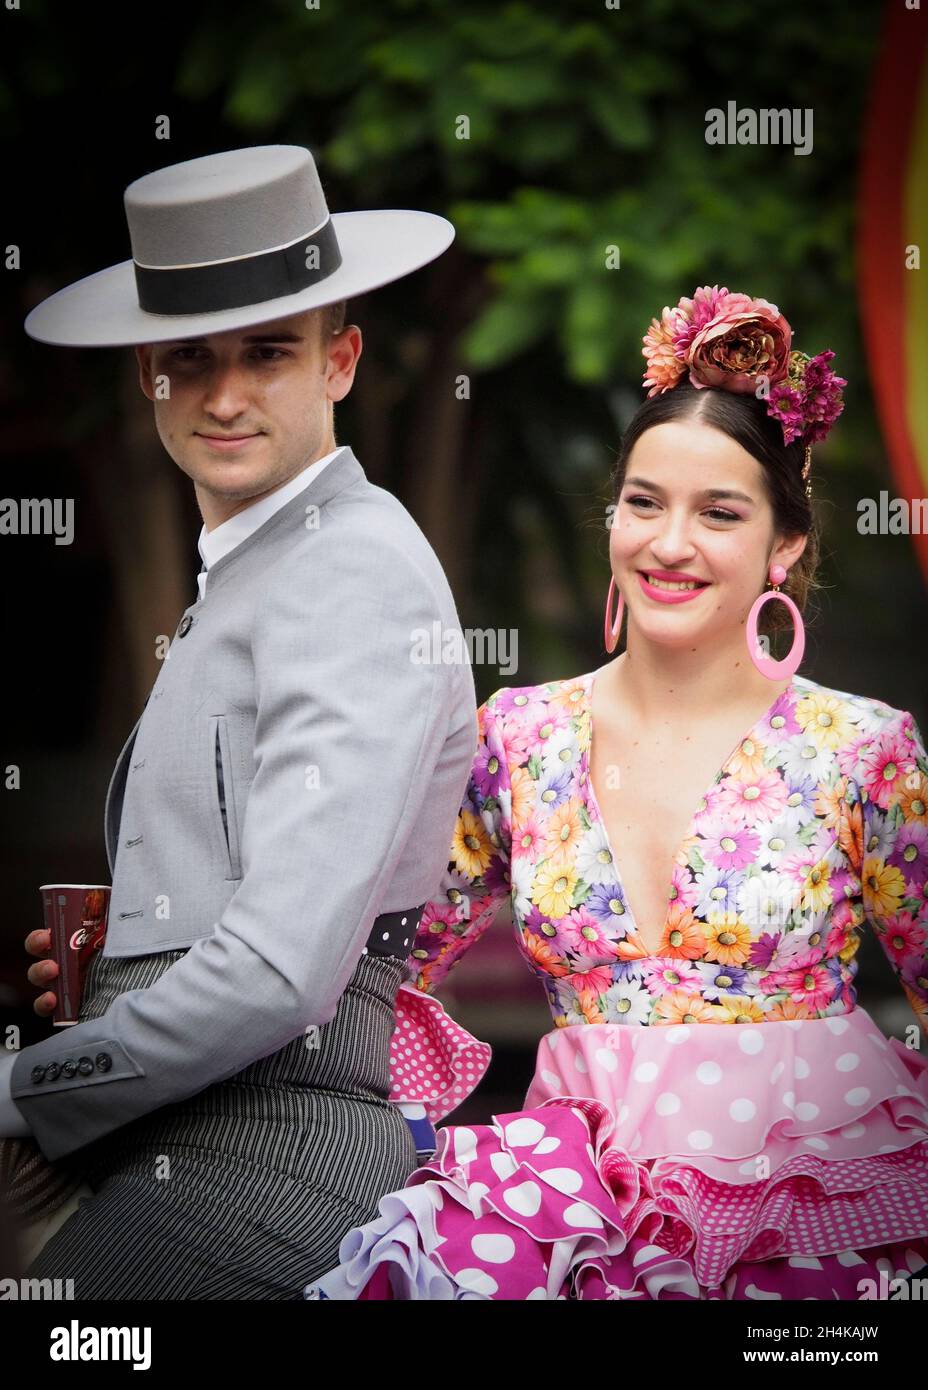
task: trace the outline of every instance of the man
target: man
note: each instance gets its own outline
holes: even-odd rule
[[[362,346],[359,328],[342,325],[343,299],[404,275],[442,253],[454,232],[441,217],[403,210],[329,215],[311,152],[293,145],[234,150],[161,169],[134,182],[124,194],[134,258],[54,294],[26,319],[26,331],[43,342],[90,346],[132,344],[164,448],[192,481],[202,515],[200,595],[183,616],[141,716],[119,756],[107,796],[104,829],[113,881],[107,936],[76,1025],[0,1061],[0,1136],[32,1135],[49,1161],[78,1153],[92,1190],[28,1268],[30,1277],[72,1277],[77,1298],[300,1298],[305,1281],[334,1264],[341,1236],[417,1166],[411,1131],[387,1098],[393,1003],[422,905],[440,879],[477,742],[476,705],[470,664],[415,661],[416,633],[461,629],[438,559],[410,515],[392,495],[368,482],[349,446],[336,447],[332,409],[350,391]],[[46,962],[28,972],[38,985],[55,969]]]

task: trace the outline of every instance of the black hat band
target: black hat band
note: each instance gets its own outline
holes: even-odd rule
[[[332,222],[329,218],[320,228],[291,245],[255,255],[205,265],[159,268],[134,265],[139,305],[144,311],[166,315],[185,315],[237,308],[291,295],[330,276],[341,265],[342,257]]]

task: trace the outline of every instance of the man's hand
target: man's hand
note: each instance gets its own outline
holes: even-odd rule
[[[32,930],[24,941],[27,954],[44,958],[28,968],[27,978],[32,985],[41,988],[59,975],[59,966],[54,960],[48,959],[51,948],[51,933],[48,928]],[[35,1012],[42,1017],[51,1016],[57,1004],[57,995],[52,991],[46,991],[35,1000],[33,1006]]]

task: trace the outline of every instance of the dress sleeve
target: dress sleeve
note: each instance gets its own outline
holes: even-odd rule
[[[492,1050],[449,1017],[433,993],[459,959],[481,938],[510,892],[511,794],[507,757],[494,710],[495,694],[478,709],[478,745],[452,838],[449,861],[436,892],[423,909],[407,968],[410,976],[399,989],[396,1000],[396,1026],[391,1045],[391,1100],[399,1104],[419,1142],[416,1122],[441,1120],[473,1091],[487,1070]],[[424,1126],[421,1152],[429,1150],[429,1130]]]
[[[918,726],[910,712],[900,711],[860,751],[856,778],[861,800],[861,876],[863,909],[917,1018],[920,1027],[928,1038],[928,758]]]

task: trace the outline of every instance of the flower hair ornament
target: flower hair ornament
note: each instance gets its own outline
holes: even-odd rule
[[[647,369],[642,382],[651,397],[674,387],[686,374],[695,389],[709,387],[766,397],[768,415],[780,422],[786,446],[799,439],[806,448],[802,472],[807,497],[811,497],[811,445],[824,439],[843,408],[842,388],[848,383],[831,370],[832,349],[813,357],[792,348],[792,328],[775,304],[716,286],[698,287],[693,298],[683,297],[673,309],[665,307],[660,320],[655,318],[643,340]]]
[[[811,498],[811,445],[824,439],[843,409],[842,388],[848,384],[829,367],[834,354],[830,348],[813,357],[792,347],[792,328],[775,304],[716,286],[698,287],[693,298],[683,297],[674,308],[664,307],[660,321],[654,318],[643,340],[647,368],[643,380],[650,398],[673,388],[687,375],[693,388],[711,387],[766,398],[768,415],[781,424],[785,446],[799,439],[805,448],[802,474],[807,498]],[[801,615],[793,600],[779,589],[788,572],[780,565],[772,565],[768,573],[772,589],[757,596],[748,618],[746,635],[749,654],[756,668],[773,681],[794,674],[802,659],[806,640]],[[774,597],[784,602],[791,612],[795,638],[786,659],[773,662],[757,635],[757,619],[764,604]],[[604,636],[606,649],[613,652],[619,640],[624,604],[620,593],[616,618],[611,613],[616,586],[612,577],[607,598]]]

